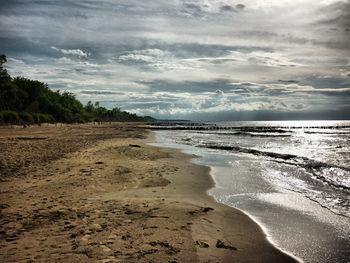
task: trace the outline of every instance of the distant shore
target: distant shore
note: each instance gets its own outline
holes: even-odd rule
[[[292,258],[282,252],[269,243],[258,225],[242,212],[217,203],[206,192],[214,185],[208,167],[190,163],[191,156],[186,155],[177,150],[153,147],[146,144],[152,139],[150,133],[144,129],[134,128],[135,124],[115,123],[98,125],[65,125],[56,127],[52,125],[33,126],[25,128],[14,128],[0,127],[0,145],[3,150],[0,154],[1,215],[0,219],[1,229],[0,256],[3,262],[188,262],[296,262]]]

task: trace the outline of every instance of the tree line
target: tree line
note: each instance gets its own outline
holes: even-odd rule
[[[142,117],[116,108],[110,110],[100,106],[98,101],[93,104],[90,100],[85,106],[77,99],[73,93],[65,91],[63,92],[50,90],[47,84],[36,80],[32,80],[22,77],[18,77],[12,78],[3,66],[7,60],[5,55],[0,55],[0,123],[25,124],[49,122],[50,123],[60,122],[69,123],[79,123],[95,121],[101,122],[108,121],[154,121],[155,119],[149,116]]]

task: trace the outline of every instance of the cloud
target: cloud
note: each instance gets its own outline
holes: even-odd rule
[[[243,10],[245,7],[245,5],[243,4],[237,4],[236,7],[237,10]]]
[[[223,12],[235,12],[236,10],[233,6],[229,5],[224,5],[220,7],[220,11]]]
[[[324,14],[326,12],[328,17],[324,17],[318,22],[332,26],[335,26],[335,29],[340,28],[345,31],[346,31],[350,30],[350,2],[348,1],[338,1],[336,2],[331,4],[324,7],[320,8],[319,12]]]
[[[90,54],[83,51],[79,49],[60,49],[54,46],[51,46],[51,50],[52,48],[53,50],[61,52],[63,54],[68,55],[72,55],[80,57],[84,57],[87,58]]]
[[[290,67],[301,66],[302,64],[298,62],[291,61],[289,58],[282,54],[277,52],[263,51],[257,51],[245,52],[233,50],[226,55],[222,57],[210,58],[198,58],[197,61],[202,62],[206,62],[214,64],[219,64],[232,62],[236,62],[242,64],[242,63],[258,65],[262,65],[270,67]]]
[[[139,54],[129,54],[127,55],[123,55],[118,58],[121,61],[131,61],[129,60],[136,61],[140,61],[150,63],[155,61],[154,57],[150,56],[143,55]]]
[[[296,84],[300,82],[296,80],[279,80],[277,81],[283,83],[287,84],[291,84],[296,83]]]
[[[349,31],[349,2],[333,0],[322,1],[312,0],[260,1],[256,0],[230,1],[197,0],[175,1],[156,0],[152,1],[128,0],[75,1],[71,0],[47,1],[4,0],[0,12],[0,49],[10,58],[6,66],[10,73],[46,82],[51,88],[72,91],[84,102],[91,100],[100,100],[101,104],[110,107],[118,106],[134,112],[154,114],[160,116],[201,118],[207,116],[236,116],[241,111],[247,119],[254,115],[264,117],[275,112],[320,112],[349,109],[350,66]]]
[[[224,5],[220,6],[220,12],[238,12],[244,10],[245,6],[246,5],[240,4],[238,4],[234,6],[230,5]]]
[[[155,49],[146,49],[144,50],[134,50],[122,55],[116,58],[119,62],[124,63],[128,65],[132,64],[142,66],[144,70],[147,65],[148,70],[155,70],[159,71],[174,70],[191,70],[193,66],[193,61],[175,57],[177,55],[165,50]]]
[[[198,59],[197,60],[197,61],[202,62],[208,62],[214,64],[220,64],[225,63],[238,61],[236,59],[228,58],[200,58]]]
[[[134,50],[130,52],[127,53],[129,54],[122,55],[117,58],[121,61],[137,61],[149,63],[154,63],[163,58],[167,55],[167,52],[165,52],[159,49],[148,49],[144,50]]]
[[[202,8],[198,5],[191,3],[185,3],[184,6],[186,9],[189,9],[196,12],[201,12],[202,10]]]
[[[84,90],[79,92],[80,94],[95,95],[123,95],[124,93],[109,91],[89,90]]]
[[[23,61],[19,59],[9,57],[9,58],[6,59],[11,63],[18,64],[25,64],[24,61]]]

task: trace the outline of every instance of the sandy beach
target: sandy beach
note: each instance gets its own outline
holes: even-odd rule
[[[189,160],[196,157],[183,154],[178,150],[154,147],[147,144],[152,141],[152,133],[144,129],[137,128],[134,124],[116,124],[88,125],[47,125],[26,127],[0,127],[0,227],[0,262],[266,262],[297,262],[293,259],[269,243],[258,225],[242,212],[216,202],[207,193],[214,183],[210,175],[210,167],[195,165]]]

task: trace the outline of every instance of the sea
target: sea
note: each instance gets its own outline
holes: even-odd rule
[[[215,187],[208,191],[217,201],[243,211],[259,224],[271,242],[282,250],[295,256],[305,262],[350,262],[350,125],[350,121],[249,121],[245,122],[165,122],[152,124],[150,128],[156,131],[155,146],[179,148],[185,153],[198,155],[193,161],[199,164],[210,166]]]

